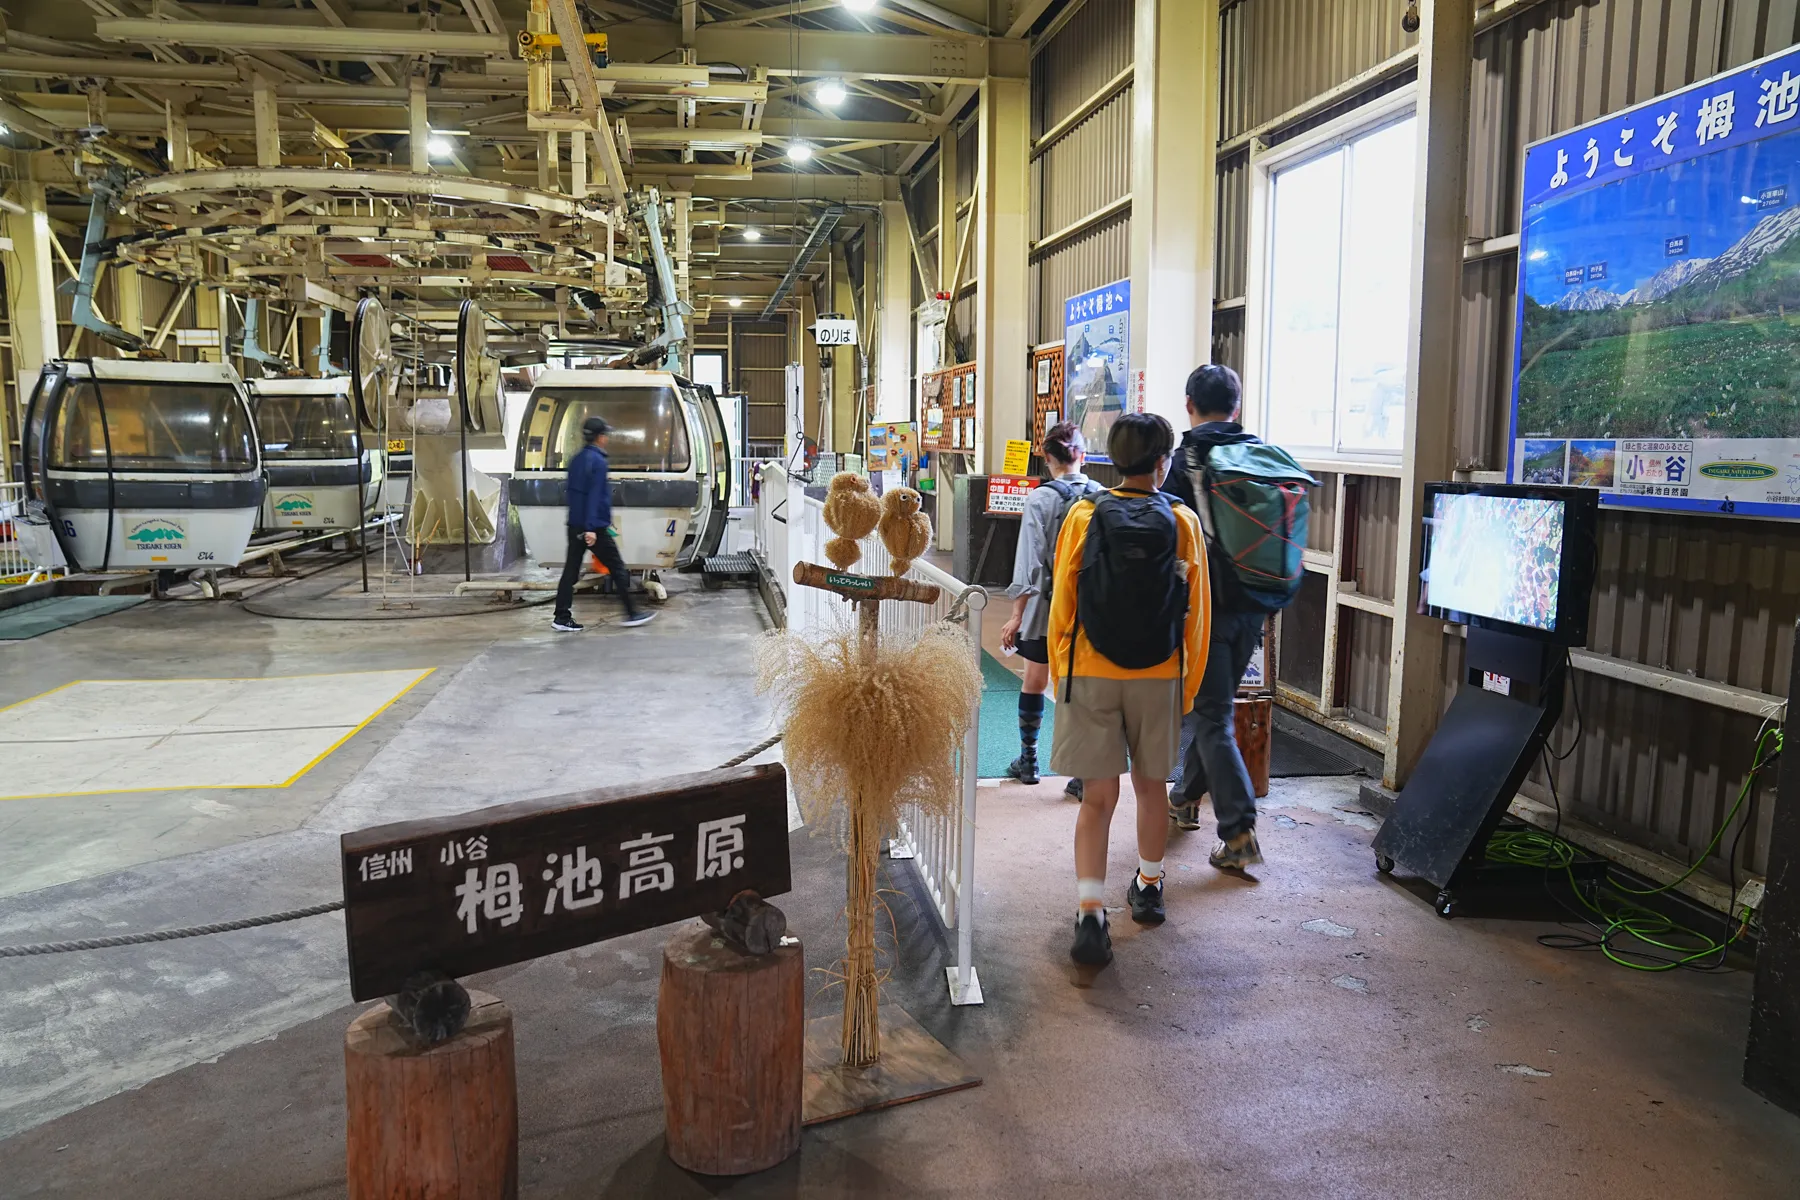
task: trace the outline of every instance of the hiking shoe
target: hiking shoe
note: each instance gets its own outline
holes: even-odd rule
[[[1198,830],[1201,826],[1198,801],[1185,803],[1171,803],[1169,807],[1169,816],[1178,829],[1185,831]]]
[[[623,627],[634,627],[646,624],[653,620],[656,616],[654,612],[645,610],[627,615],[619,624]]]
[[[1252,829],[1219,844],[1209,855],[1209,863],[1218,870],[1241,870],[1264,861],[1255,834]]]
[[[1083,781],[1078,778],[1071,778],[1065,786],[1064,795],[1079,802],[1084,798],[1084,790]]]
[[[1161,881],[1147,886],[1143,885],[1140,878],[1135,875],[1127,893],[1127,901],[1130,906],[1133,920],[1143,924],[1160,924],[1167,918],[1163,899],[1164,889]]]
[[[1070,952],[1071,958],[1079,964],[1098,967],[1106,965],[1112,959],[1111,936],[1104,918],[1084,914],[1076,919],[1074,940]]]
[[[1036,756],[1022,754],[1006,768],[1005,775],[1027,785],[1036,785],[1039,781]]]
[[[561,632],[581,632],[585,627],[571,617],[555,617],[552,623],[553,630]]]

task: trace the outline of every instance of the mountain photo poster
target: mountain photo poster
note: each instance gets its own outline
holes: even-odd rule
[[[1082,432],[1090,461],[1108,464],[1107,447],[1111,426],[1120,413],[1126,411],[1130,347],[1130,280],[1123,280],[1068,298],[1065,302],[1065,412]]]
[[[1600,489],[1603,504],[1800,519],[1800,52],[1791,51],[1535,144],[1526,153],[1509,479],[1519,482],[1561,482]]]

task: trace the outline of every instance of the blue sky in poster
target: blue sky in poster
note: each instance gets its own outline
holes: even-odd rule
[[[1710,258],[1729,248],[1771,213],[1800,202],[1800,129],[1774,137],[1742,142],[1718,152],[1684,160],[1533,206],[1525,224],[1525,290],[1539,304],[1549,304],[1572,292],[1591,287],[1624,294],[1682,258]],[[1684,252],[1670,254],[1670,240],[1686,238]],[[1569,281],[1577,268],[1583,272],[1580,284]]]

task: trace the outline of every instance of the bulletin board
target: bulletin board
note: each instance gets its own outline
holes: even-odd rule
[[[1031,353],[1031,365],[1028,379],[1032,392],[1031,420],[1029,436],[1034,448],[1041,446],[1045,433],[1051,425],[1062,419],[1064,404],[1064,345],[1060,341],[1035,347]]]
[[[975,448],[977,364],[972,361],[922,376],[923,418],[925,437],[921,444],[923,449],[947,452],[973,453]],[[931,435],[935,426],[938,432],[934,440]]]

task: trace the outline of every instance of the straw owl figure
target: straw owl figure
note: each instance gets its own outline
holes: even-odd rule
[[[881,514],[878,527],[879,534],[890,555],[892,574],[896,577],[904,575],[914,561],[924,553],[930,542],[932,529],[929,519],[919,511],[922,503],[920,493],[910,488],[899,488],[886,492],[881,501]]]
[[[857,543],[872,532],[881,518],[882,503],[872,492],[866,479],[851,472],[840,472],[832,477],[823,509],[823,517],[827,525],[837,536],[826,543],[824,550],[826,556],[839,571],[847,570],[859,560],[861,552]]]

